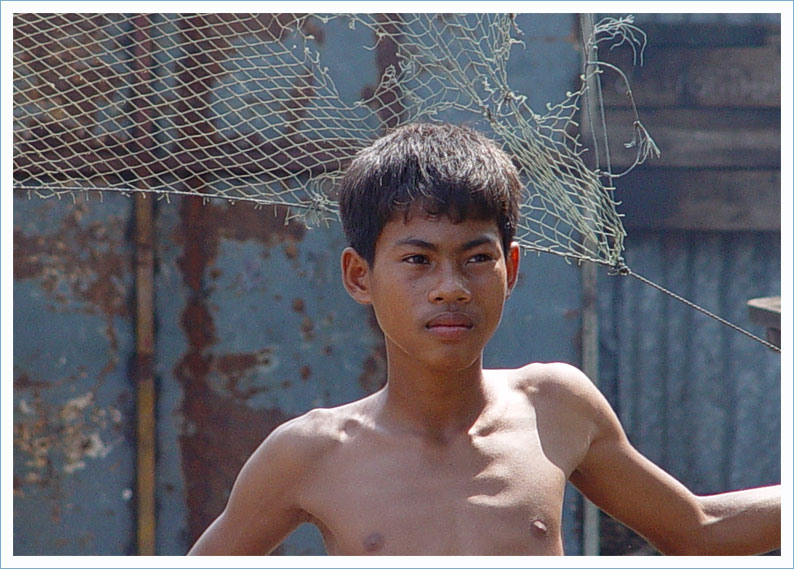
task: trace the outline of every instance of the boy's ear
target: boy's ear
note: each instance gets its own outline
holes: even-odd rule
[[[369,264],[353,247],[348,247],[343,250],[341,257],[342,278],[345,288],[351,297],[357,302],[361,304],[371,304],[371,297],[369,289]]]
[[[521,253],[520,252],[520,247],[516,242],[512,242],[506,254],[507,282],[507,296],[508,298],[511,294],[517,281],[519,269]]]

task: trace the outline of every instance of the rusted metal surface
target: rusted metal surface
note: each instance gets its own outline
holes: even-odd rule
[[[392,37],[399,37],[399,27],[393,22],[399,22],[402,17],[398,14],[379,14],[377,18],[379,26],[386,35],[381,38],[376,49],[376,63],[379,76],[383,77],[389,67],[398,69],[399,63],[397,57],[397,45]],[[388,128],[396,127],[403,111],[403,107],[400,101],[401,90],[395,83],[382,88],[382,93],[370,87],[369,91],[378,96],[377,100],[381,102],[381,106],[378,112]]]
[[[338,226],[308,230],[298,222],[284,223],[284,213],[268,208],[256,209],[245,204],[206,204],[185,198],[176,217],[173,207],[160,209],[162,229],[170,233],[168,246],[160,252],[161,263],[176,268],[161,275],[160,289],[179,283],[185,294],[158,299],[158,305],[177,303],[159,313],[179,312],[178,327],[169,322],[158,335],[158,349],[170,367],[160,373],[162,384],[173,380],[180,387],[178,420],[159,423],[162,430],[177,429],[166,436],[179,441],[180,464],[175,470],[172,457],[163,457],[165,480],[179,472],[186,506],[186,543],[192,542],[221,511],[241,464],[276,425],[313,407],[339,404],[367,394],[383,380],[369,378],[366,389],[357,381],[366,360],[382,356],[382,340],[372,333],[366,310],[344,297],[337,257],[344,243]],[[320,551],[315,535],[314,545],[299,543],[283,547],[281,552]]]
[[[133,400],[127,380],[127,368],[131,352],[132,328],[128,304],[131,287],[130,249],[124,233],[129,220],[129,200],[108,200],[103,204],[79,200],[75,203],[19,199],[14,202],[14,554],[129,554],[133,539],[133,444]]]

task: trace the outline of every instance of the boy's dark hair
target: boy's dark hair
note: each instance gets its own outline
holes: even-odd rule
[[[398,211],[406,215],[415,203],[431,215],[446,215],[456,222],[468,219],[494,219],[500,231],[505,252],[512,241],[519,217],[519,199],[521,188],[517,171],[510,159],[493,141],[468,128],[447,124],[415,123],[399,127],[359,152],[346,171],[339,188],[339,204],[342,223],[348,242],[370,265],[374,262],[375,244],[385,225]]]

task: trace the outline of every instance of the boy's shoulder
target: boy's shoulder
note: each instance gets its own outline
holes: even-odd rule
[[[349,427],[351,423],[367,422],[367,410],[370,406],[371,395],[353,402],[331,408],[315,408],[282,424],[272,431],[265,442],[274,445],[289,447],[294,455],[308,459],[316,458],[318,454],[328,451],[343,440],[345,432]]]
[[[312,482],[313,475],[322,469],[321,465],[340,448],[344,439],[345,429],[349,427],[350,421],[364,415],[362,404],[369,399],[365,398],[360,401],[334,408],[318,408],[283,423],[270,432],[248,459],[242,469],[235,484],[236,495],[257,499],[263,488],[279,488],[281,497],[292,505],[297,504],[303,488]]]
[[[554,408],[560,411],[566,409],[576,413],[588,414],[603,406],[604,402],[602,395],[593,383],[581,370],[574,366],[566,363],[560,362],[543,363],[535,362],[516,369],[500,371],[496,373],[504,373],[513,389],[525,395],[531,402],[534,407]]]
[[[533,362],[516,369],[499,371],[508,376],[515,387],[529,394],[550,395],[554,393],[576,395],[585,395],[590,391],[593,385],[589,378],[579,369],[573,365],[562,362],[551,362],[547,363]]]

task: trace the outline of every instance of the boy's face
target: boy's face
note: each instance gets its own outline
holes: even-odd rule
[[[495,331],[501,318],[504,303],[515,283],[518,269],[519,251],[515,243],[505,255],[496,221],[468,219],[454,224],[447,216],[431,217],[422,212],[412,211],[407,218],[400,214],[386,224],[376,244],[374,263],[370,266],[351,248],[345,250],[342,260],[346,288],[357,302],[373,305],[378,322],[385,335],[390,361],[399,358],[443,371],[464,369],[479,362],[484,347]]]

